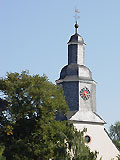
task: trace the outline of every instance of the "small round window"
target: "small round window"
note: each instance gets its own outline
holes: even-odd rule
[[[86,143],[90,143],[91,139],[90,136],[86,135],[85,137],[85,141]]]

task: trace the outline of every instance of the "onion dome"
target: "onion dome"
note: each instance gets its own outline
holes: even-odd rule
[[[86,66],[77,64],[69,64],[71,65],[67,65],[64,67],[63,68],[61,71],[60,75],[60,79],[61,79],[70,78],[68,77],[72,78],[72,76],[73,76],[82,80],[82,79],[87,80],[92,80],[92,73]]]

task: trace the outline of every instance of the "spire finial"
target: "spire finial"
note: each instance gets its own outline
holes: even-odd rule
[[[77,23],[77,20],[74,26],[75,26],[75,32],[77,35],[77,31],[79,26]]]
[[[80,17],[77,15],[80,13],[78,9],[75,8],[75,17],[74,15],[75,21],[75,26],[74,24],[75,28],[75,32],[77,35],[77,30],[79,26],[77,23],[77,22]]]

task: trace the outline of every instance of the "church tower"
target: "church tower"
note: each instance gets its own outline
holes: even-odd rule
[[[75,34],[71,36],[71,37],[68,43],[68,64],[62,68],[61,72],[60,73],[60,78],[55,82],[63,88],[65,97],[70,110],[68,117],[67,116],[68,120],[72,121],[74,125],[78,130],[82,130],[87,127],[87,132],[85,133],[85,137],[87,144],[93,152],[94,150],[98,151],[99,153],[98,159],[103,156],[103,160],[111,160],[111,159],[116,157],[119,153],[117,149],[114,144],[113,144],[106,131],[104,128],[105,121],[96,113],[96,83],[92,78],[92,73],[89,68],[86,67],[84,62],[85,60],[85,45],[86,45],[83,39],[78,33],[78,25],[76,21],[75,28]]]
[[[71,36],[71,37],[68,43],[68,65],[64,66],[61,71],[60,76],[60,78],[55,82],[58,84],[62,86],[63,88],[65,97],[68,105],[70,109],[71,115],[75,113],[79,112],[79,114],[84,114],[84,119],[86,113],[86,119],[88,115],[88,113],[91,114],[91,119],[89,119],[87,120],[93,121],[97,121],[101,123],[106,123],[96,115],[96,83],[92,78],[92,73],[89,68],[86,67],[84,63],[85,55],[85,44],[83,39],[78,33],[78,25],[76,21],[75,28],[75,34]],[[82,116],[78,117],[81,118],[82,118]]]

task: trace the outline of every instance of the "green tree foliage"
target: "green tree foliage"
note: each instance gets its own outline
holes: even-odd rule
[[[2,145],[0,145],[0,160],[6,160],[6,158],[2,155],[4,151],[5,147]]]
[[[118,160],[120,160],[120,155],[117,156]]]
[[[3,94],[2,99],[6,105],[6,109],[0,111],[0,136],[1,142],[5,145],[5,149],[4,154],[8,160],[68,160],[95,160],[97,156],[97,153],[90,152],[89,148],[85,145],[83,136],[84,132],[77,132],[77,131],[70,122],[66,121],[56,121],[56,115],[60,113],[66,114],[68,110],[68,107],[64,98],[62,89],[48,81],[47,77],[45,76],[40,77],[39,75],[32,76],[27,72],[25,71],[20,74],[18,73],[8,73],[6,77],[0,80],[0,92]],[[71,150],[75,156],[71,159]]]
[[[114,143],[119,150],[120,152],[120,121],[118,121],[113,125],[111,125],[109,130],[109,134]],[[119,156],[118,154],[117,159],[120,160],[120,155]]]
[[[109,134],[111,138],[119,150],[120,150],[120,122],[118,121],[113,125],[111,125],[109,130]]]

